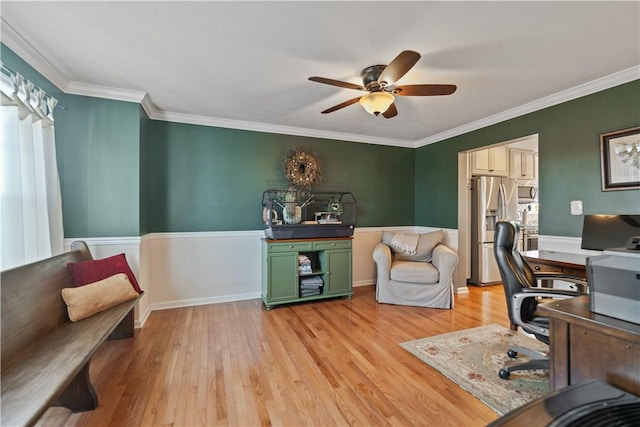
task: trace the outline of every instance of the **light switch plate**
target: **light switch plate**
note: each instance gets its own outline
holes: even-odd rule
[[[583,202],[580,200],[575,200],[570,202],[570,207],[571,215],[582,215],[583,213]]]

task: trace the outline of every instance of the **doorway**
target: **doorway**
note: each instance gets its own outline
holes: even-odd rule
[[[471,208],[471,184],[473,176],[478,174],[478,168],[472,167],[475,152],[484,155],[484,151],[491,148],[506,146],[508,151],[508,176],[515,177],[522,172],[521,165],[517,165],[518,155],[524,153],[534,152],[534,177],[527,175],[525,180],[521,176],[517,176],[518,185],[529,185],[538,187],[539,176],[538,171],[538,134],[535,134],[476,148],[458,153],[458,249],[459,263],[455,279],[456,293],[468,293],[467,281],[471,276],[471,247],[472,243],[471,228],[472,213]],[[540,205],[536,203],[534,208],[537,216]],[[525,209],[519,203],[518,210]],[[537,223],[535,227],[537,233]]]

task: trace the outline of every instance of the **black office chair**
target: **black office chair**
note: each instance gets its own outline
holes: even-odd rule
[[[584,293],[567,290],[538,287],[538,278],[546,278],[547,274],[536,274],[522,257],[517,248],[519,226],[516,222],[499,221],[496,225],[494,244],[494,252],[504,288],[511,328],[514,332],[520,326],[524,331],[534,335],[539,341],[549,344],[549,323],[548,318],[540,316],[536,310],[539,298],[566,299],[581,295]],[[508,379],[511,372],[522,370],[537,369],[549,369],[549,360],[546,354],[518,346],[512,346],[507,353],[510,358],[516,358],[519,352],[528,356],[532,359],[523,363],[506,365],[499,371],[499,376],[504,379]],[[559,279],[575,283],[586,288],[586,282],[581,278],[558,273],[553,279]]]

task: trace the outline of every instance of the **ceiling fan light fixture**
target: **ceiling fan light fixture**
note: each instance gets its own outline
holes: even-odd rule
[[[357,103],[361,104],[364,109],[371,114],[377,116],[381,114],[388,119],[398,115],[394,95],[403,97],[412,96],[429,96],[450,95],[456,91],[456,85],[446,84],[415,84],[396,86],[397,82],[415,65],[420,58],[420,53],[409,50],[404,50],[387,65],[372,65],[362,70],[361,74],[363,85],[358,85],[347,82],[315,76],[308,78],[312,81],[342,88],[370,92],[362,96],[353,98],[322,111],[322,114],[330,113]]]
[[[391,93],[378,91],[380,92],[372,92],[368,94],[361,97],[359,102],[365,110],[371,114],[376,116],[386,111],[394,101],[394,97]]]

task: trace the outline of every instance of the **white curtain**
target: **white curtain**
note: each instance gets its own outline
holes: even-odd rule
[[[62,253],[64,248],[61,198],[56,160],[53,109],[58,102],[18,74],[13,73],[2,67],[0,125],[0,268],[4,270]]]

